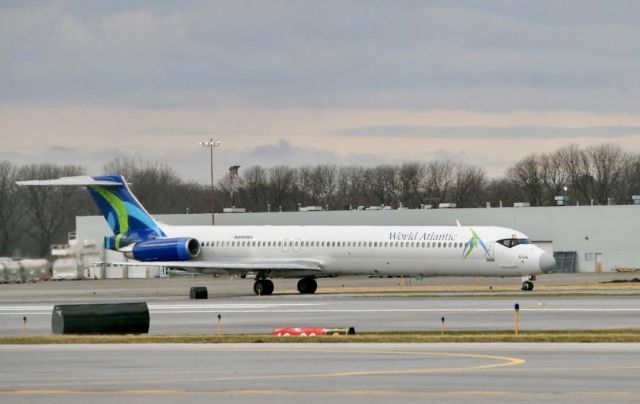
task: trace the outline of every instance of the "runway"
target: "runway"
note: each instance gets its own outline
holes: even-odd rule
[[[215,333],[218,313],[222,316],[224,333],[270,333],[274,327],[291,326],[355,327],[357,331],[414,331],[439,330],[441,317],[445,317],[446,329],[451,330],[482,330],[511,329],[513,325],[513,309],[516,302],[520,305],[520,326],[524,330],[635,328],[640,324],[640,300],[636,297],[507,297],[391,297],[344,295],[282,295],[263,297],[241,297],[194,300],[173,297],[148,299],[152,334],[200,334]],[[0,303],[0,335],[21,335],[23,331],[23,316],[28,318],[28,332],[32,335],[46,335],[51,333],[51,315],[53,304],[23,302],[18,304]],[[115,299],[85,299],[85,302],[140,300],[119,298]]]
[[[636,344],[266,344],[224,344],[216,345],[147,344],[143,345],[80,345],[0,346],[0,402],[29,402],[66,403],[126,401],[132,403],[166,403],[186,399],[190,402],[220,402],[232,400],[240,402],[349,402],[360,399],[370,402],[423,402],[427,400],[468,401],[476,402],[561,400],[567,402],[601,402],[607,400],[633,401],[640,397],[640,346]]]

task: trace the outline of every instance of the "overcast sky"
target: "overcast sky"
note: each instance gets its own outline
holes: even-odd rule
[[[0,158],[20,163],[45,162],[79,164],[98,175],[104,162],[122,156],[167,162],[186,180],[208,181],[208,154],[197,142],[211,137],[224,143],[214,152],[218,177],[231,165],[373,164],[451,158],[481,165],[490,175],[500,175],[506,167],[529,153],[552,151],[568,143],[591,144],[610,142],[640,153],[640,2],[636,1],[291,1],[51,1],[1,0],[0,5]]]

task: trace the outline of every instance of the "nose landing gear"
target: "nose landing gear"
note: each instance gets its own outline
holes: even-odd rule
[[[529,281],[524,281],[526,282],[523,282],[521,290],[525,291],[529,291],[533,290],[534,286],[534,284],[533,283]]]
[[[523,282],[521,290],[526,291],[531,291],[534,289],[534,285],[531,281],[536,279],[535,276],[526,276],[522,278]]]

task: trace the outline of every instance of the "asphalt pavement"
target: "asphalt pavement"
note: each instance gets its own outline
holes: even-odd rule
[[[522,402],[558,401],[567,402],[636,402],[640,396],[640,345],[636,344],[229,344],[156,344],[126,345],[72,345],[0,346],[0,401],[10,403],[84,403],[89,402],[168,403],[183,400],[191,402],[289,403],[306,402],[351,402],[359,400],[376,403],[380,402],[469,401],[487,403],[499,401]]]

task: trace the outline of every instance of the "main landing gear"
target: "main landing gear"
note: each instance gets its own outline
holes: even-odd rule
[[[317,283],[314,278],[303,278],[298,281],[297,287],[298,291],[302,294],[314,294],[317,288]]]
[[[264,278],[260,279],[257,279],[254,284],[254,293],[259,296],[267,296],[272,294],[274,290],[274,283],[269,279]],[[298,291],[302,294],[314,294],[317,288],[317,283],[314,278],[301,278],[297,284]]]
[[[534,289],[534,285],[531,281],[536,279],[535,276],[525,276],[527,277],[523,277],[523,282],[521,290],[526,291],[531,291]]]
[[[255,294],[259,296],[270,295],[273,293],[274,289],[274,285],[272,281],[268,279],[260,279],[255,281],[254,286],[254,290]]]

